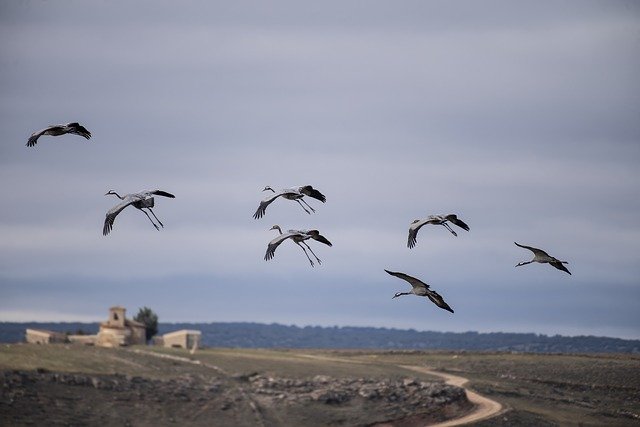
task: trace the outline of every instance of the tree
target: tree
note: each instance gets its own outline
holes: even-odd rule
[[[158,330],[158,316],[150,308],[146,307],[140,308],[138,314],[134,318],[134,320],[144,324],[145,326],[145,330],[146,340],[149,341],[153,336],[157,334]]]

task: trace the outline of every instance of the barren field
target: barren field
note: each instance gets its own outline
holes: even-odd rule
[[[200,350],[194,356],[183,350],[140,347],[110,349],[65,345],[44,346],[13,344],[0,346],[0,425],[163,425],[173,423],[187,425],[306,425],[375,425],[420,426],[451,420],[479,413],[481,403],[471,403],[462,388],[445,385],[441,377],[426,373],[430,369],[470,380],[465,385],[486,399],[485,412],[502,407],[501,411],[475,425],[639,425],[640,418],[640,357],[634,356],[544,355],[489,353],[212,349]]]

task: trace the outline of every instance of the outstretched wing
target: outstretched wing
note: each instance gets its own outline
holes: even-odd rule
[[[319,191],[315,189],[310,185],[306,185],[308,186],[302,186],[297,189],[303,194],[313,198],[319,200],[324,203],[325,201],[326,203],[326,197]]]
[[[43,135],[48,131],[55,130],[61,133],[63,129],[63,127],[59,125],[53,125],[39,131],[35,132],[30,136],[26,145],[26,146],[31,147],[35,146],[39,137]]]
[[[278,246],[283,242],[289,238],[290,238],[297,234],[289,232],[280,235],[269,242],[266,252],[264,257],[265,261],[271,260],[275,255],[275,251]]]
[[[333,245],[330,241],[320,234],[318,230],[310,230],[305,233],[308,235],[313,239],[320,242],[325,244],[331,247]]]
[[[570,275],[571,275],[571,273],[564,265],[561,261],[556,261],[548,263],[557,269],[564,271]]]
[[[267,206],[283,194],[281,191],[280,193],[276,193],[264,199],[260,204],[253,217],[255,219],[261,218],[265,214]]]
[[[385,269],[386,272],[391,275],[402,279],[410,283],[413,288],[418,288],[429,289],[429,285],[423,282],[416,278],[403,273],[389,271]]]
[[[164,191],[160,190],[156,189],[158,190],[148,191],[148,193],[156,195],[158,195],[170,198],[175,198],[175,196],[174,195]]]
[[[39,137],[43,135],[46,130],[40,130],[42,131],[35,132],[30,136],[26,145],[26,146],[31,147],[35,146]]]
[[[123,201],[108,211],[106,215],[103,227],[103,235],[105,236],[109,234],[113,227],[114,222],[117,215],[124,209],[128,206],[138,200],[133,198],[128,198]]]
[[[68,122],[67,127],[69,127],[69,133],[73,133],[74,134],[79,135],[87,139],[90,139],[92,135],[91,134],[87,129],[78,123],[76,122],[72,122],[74,123],[69,123]]]
[[[546,252],[540,249],[524,245],[521,245],[516,242],[514,242],[514,244],[520,247],[525,248],[533,252],[535,256],[536,255],[546,257],[550,257]]]
[[[444,300],[441,295],[439,295],[436,291],[432,290],[428,290],[426,295],[433,303],[439,307],[452,313],[454,313],[454,311]]]
[[[408,242],[407,244],[408,248],[412,248],[416,245],[417,241],[417,235],[419,230],[426,224],[430,223],[431,217],[425,219],[414,222],[410,225],[409,229]]]
[[[454,224],[459,227],[467,231],[471,230],[470,229],[468,225],[457,217],[458,216],[454,214],[450,214],[446,216],[446,219]]]

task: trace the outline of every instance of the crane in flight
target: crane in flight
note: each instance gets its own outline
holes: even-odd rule
[[[514,242],[515,245],[520,247],[525,248],[533,252],[534,258],[530,261],[523,262],[519,262],[515,267],[521,266],[535,262],[542,263],[547,263],[551,265],[557,269],[561,270],[571,275],[571,272],[562,264],[568,264],[568,261],[561,261],[556,258],[549,255],[543,250],[529,246],[521,245],[516,242]]]
[[[315,189],[310,185],[304,185],[306,186],[301,186],[284,189],[277,192],[267,185],[262,191],[272,191],[273,194],[261,201],[253,217],[256,219],[261,218],[266,212],[266,208],[279,197],[297,202],[301,206],[303,210],[309,214],[312,213],[303,205],[306,205],[312,212],[316,211],[303,199],[306,195],[325,203],[327,198],[319,191]]]
[[[434,304],[443,309],[454,314],[453,310],[436,291],[430,289],[429,285],[416,278],[403,273],[390,271],[385,269],[386,272],[391,275],[407,281],[412,287],[411,291],[407,292],[398,292],[391,298],[393,299],[404,295],[408,295],[412,294],[429,298]]]
[[[108,235],[112,229],[116,216],[128,206],[132,205],[146,215],[157,230],[161,229],[154,222],[149,215],[144,209],[148,209],[157,221],[160,226],[164,227],[162,223],[157,217],[151,208],[154,207],[154,196],[156,195],[171,198],[176,198],[173,194],[160,190],[146,190],[136,193],[127,194],[121,197],[115,190],[111,190],[104,195],[114,195],[123,201],[110,209],[106,214],[103,229],[103,235]]]
[[[37,142],[39,137],[43,135],[56,136],[67,134],[75,134],[83,137],[89,140],[91,137],[91,133],[83,126],[76,122],[72,122],[72,123],[53,125],[39,131],[33,133],[29,138],[26,146],[31,147],[35,146]]]
[[[290,239],[301,248],[307,257],[312,267],[314,267],[314,264],[306,251],[305,246],[313,255],[318,263],[321,264],[321,261],[305,241],[311,239],[318,241],[332,247],[331,242],[323,236],[322,236],[318,230],[289,230],[285,233],[283,233],[281,227],[279,225],[275,225],[269,230],[279,230],[280,235],[269,242],[264,259],[267,261],[272,259],[275,255],[275,251],[280,244],[286,240]]]
[[[450,214],[446,215],[430,215],[424,219],[417,219],[410,223],[407,247],[412,248],[416,245],[418,232],[425,224],[439,225],[443,226],[455,236],[458,234],[446,223],[450,222],[467,231],[470,230],[469,226],[464,222],[458,218],[456,214]]]

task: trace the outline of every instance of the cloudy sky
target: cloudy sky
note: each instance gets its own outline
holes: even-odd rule
[[[585,334],[640,338],[640,12],[638,2],[429,2],[425,1],[133,2],[34,1],[0,1],[0,321],[105,319],[108,306],[152,307],[163,321],[251,321],[303,325],[358,325],[446,331],[514,331],[572,335]],[[140,212],[130,208],[121,213],[110,236],[101,236],[105,212],[118,202],[107,190],[126,193],[155,188],[170,191],[176,199],[157,198],[155,211],[166,227],[158,233]],[[311,243],[324,264],[312,269],[300,249],[286,241],[271,262],[262,260],[275,223],[287,228],[318,228],[333,244],[333,248]],[[267,184],[278,188],[311,183],[328,197],[326,204],[310,199],[318,213],[308,216],[293,202],[277,199],[260,221],[252,218]],[[409,222],[438,213],[457,213],[472,229],[455,237],[441,227],[423,227],[414,250],[405,247]],[[408,284],[383,272],[385,268],[420,277],[446,298],[456,314],[440,310],[425,299],[410,296],[392,300],[394,292],[408,290]],[[78,121],[94,133],[90,143],[77,136],[42,137],[35,148],[24,147],[29,134],[48,125]],[[532,254],[513,241],[542,248],[568,263],[572,276],[540,263],[513,268]]]

